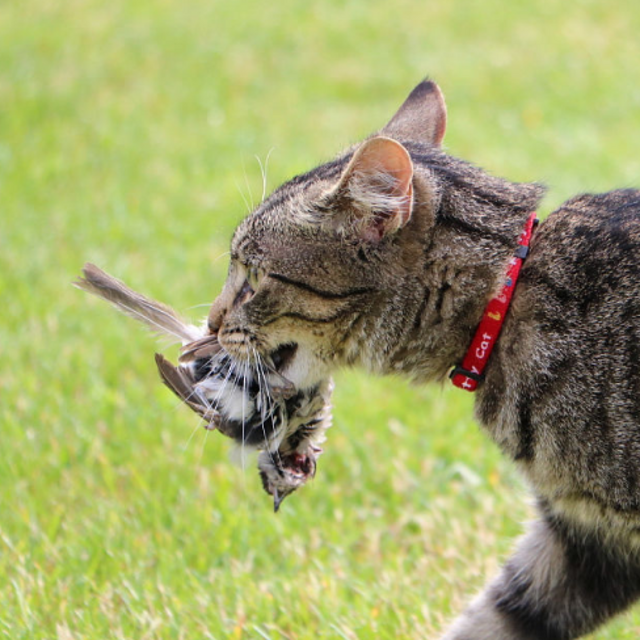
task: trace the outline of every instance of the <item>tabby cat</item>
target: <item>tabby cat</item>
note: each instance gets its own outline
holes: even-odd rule
[[[176,370],[162,359],[158,362],[166,382],[185,399],[199,398],[197,410],[235,439],[264,448],[259,463],[265,488],[278,502],[314,473],[323,433],[329,423],[330,374],[339,366],[359,366],[377,374],[400,373],[418,381],[445,380],[453,366],[462,362],[489,301],[499,294],[528,220],[545,192],[538,184],[515,184],[489,174],[440,150],[447,120],[444,99],[434,82],[419,83],[385,128],[336,158],[282,185],[242,222],[232,239],[229,275],[221,294],[213,305],[203,335]],[[476,415],[483,428],[525,475],[536,497],[538,515],[499,574],[452,625],[445,640],[567,640],[581,636],[633,603],[640,591],[640,191],[622,190],[599,195],[581,195],[564,204],[535,229],[505,321],[482,375],[476,375]],[[269,403],[263,398],[264,388],[288,388]]]
[[[440,88],[428,80],[418,85],[384,129],[335,159],[281,186],[240,225],[232,241],[230,275],[209,316],[209,328],[232,358],[247,359],[253,348],[265,355],[282,351],[281,372],[302,390],[321,387],[336,366],[357,365],[376,373],[402,373],[420,381],[442,380],[464,356],[489,299],[499,290],[526,221],[543,196],[543,187],[500,180],[440,150],[447,116]],[[477,390],[476,409],[479,422],[526,476],[537,498],[539,515],[500,574],[453,625],[446,640],[565,640],[583,635],[634,601],[640,593],[640,191],[625,190],[576,197],[551,214],[535,231],[506,320]]]

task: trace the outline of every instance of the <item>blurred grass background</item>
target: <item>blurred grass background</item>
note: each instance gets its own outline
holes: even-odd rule
[[[506,555],[528,512],[524,485],[472,421],[471,398],[456,390],[410,387],[402,381],[345,373],[337,378],[335,422],[314,483],[289,500],[275,517],[251,463],[244,469],[229,462],[229,442],[195,429],[198,421],[159,384],[151,354],[160,347],[137,326],[69,285],[89,259],[141,290],[199,318],[225,279],[227,243],[234,227],[263,193],[257,157],[269,160],[268,189],[329,157],[383,124],[422,76],[429,75],[442,85],[449,107],[448,151],[517,180],[542,180],[551,187],[543,214],[574,193],[640,185],[640,5],[632,0],[435,2],[330,0],[321,3],[200,0],[0,0],[0,636],[12,639],[190,639],[433,638]],[[638,638],[640,611],[635,610],[593,638]]]

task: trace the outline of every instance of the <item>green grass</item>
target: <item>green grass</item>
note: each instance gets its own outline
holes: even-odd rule
[[[336,379],[335,422],[315,481],[273,514],[251,463],[244,470],[228,461],[229,441],[194,429],[198,421],[159,384],[151,355],[158,345],[134,324],[69,286],[85,260],[94,261],[135,287],[198,317],[220,289],[226,270],[225,250],[232,230],[263,189],[257,160],[270,154],[268,188],[326,158],[382,125],[416,82],[428,74],[439,81],[449,100],[448,150],[516,180],[543,180],[551,186],[542,214],[575,192],[640,185],[640,6],[636,1],[436,2],[329,0],[322,3],[201,0],[6,0],[0,3],[0,580],[0,637],[14,639],[192,639],[431,638],[499,565],[529,514],[523,484],[473,422],[471,399],[458,390],[410,387],[401,381],[343,373]],[[635,639],[640,631],[638,609],[592,637],[597,639]]]

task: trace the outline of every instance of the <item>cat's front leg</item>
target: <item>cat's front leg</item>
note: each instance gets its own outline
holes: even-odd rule
[[[486,588],[456,621],[442,640],[571,640],[582,636],[625,608],[640,596],[640,560],[637,552],[624,545],[605,543],[596,533],[581,531],[551,517],[534,522],[520,542],[515,553],[503,568],[497,579]]]

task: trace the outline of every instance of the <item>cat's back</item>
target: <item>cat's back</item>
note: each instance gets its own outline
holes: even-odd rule
[[[550,215],[534,236],[531,255],[523,272],[523,281],[530,285],[542,280],[552,290],[552,294],[572,310],[587,319],[588,312],[618,299],[619,303],[630,303],[633,293],[640,285],[637,276],[640,270],[638,251],[640,247],[640,191],[628,189],[593,195],[582,195],[571,199]]]
[[[568,201],[550,215],[534,233],[529,256],[524,264],[505,333],[527,331],[539,336],[548,336],[556,350],[565,342],[578,360],[589,355],[612,359],[616,354],[610,350],[616,343],[625,341],[629,350],[634,343],[640,352],[640,190],[624,189],[601,194],[578,196]],[[600,348],[589,344],[594,340],[599,342],[607,336],[609,340]],[[640,377],[640,357],[632,374]]]
[[[570,200],[549,216],[534,233],[530,255],[525,261],[507,320],[489,365],[485,385],[478,398],[478,415],[504,449],[528,468],[528,474],[542,495],[589,496],[589,500],[626,512],[640,510],[640,260],[640,190],[620,190],[598,195],[583,195]]]

